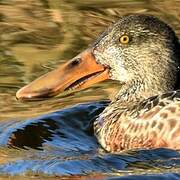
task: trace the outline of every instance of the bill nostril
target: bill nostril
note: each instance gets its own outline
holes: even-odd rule
[[[73,67],[77,65],[81,62],[81,58],[77,58],[75,59],[70,63],[71,67]]]

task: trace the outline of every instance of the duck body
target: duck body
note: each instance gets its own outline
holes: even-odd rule
[[[180,68],[180,46],[179,41],[174,31],[168,25],[157,18],[147,15],[128,15],[121,18],[113,25],[109,27],[91,47],[80,54],[61,67],[41,77],[19,90],[15,96],[19,99],[28,99],[53,96],[65,90],[78,89],[86,88],[95,83],[109,79],[115,80],[119,82],[120,86],[119,92],[114,98],[111,103],[100,115],[97,119],[94,124],[95,135],[105,150],[112,152],[119,152],[123,150],[139,148],[156,148],[163,147],[175,149],[180,149],[180,92],[179,88]]]
[[[174,91],[164,94],[151,97],[143,101],[132,104],[132,103],[127,106],[126,102],[123,106],[122,102],[113,102],[109,105],[95,122],[94,124],[95,130],[96,135],[99,140],[100,144],[108,151],[113,152],[119,152],[123,150],[141,148],[158,148],[163,147],[175,149],[180,149],[180,90]]]

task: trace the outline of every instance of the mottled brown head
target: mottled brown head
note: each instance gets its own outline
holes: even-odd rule
[[[179,69],[180,59],[180,45],[176,36],[173,30],[168,25],[157,18],[152,16],[144,15],[131,15],[123,17],[115,24],[108,29],[99,39],[95,44],[93,54],[95,55],[97,62],[110,66],[110,78],[118,81],[124,85],[120,91],[120,95],[124,93],[131,94],[143,94],[148,96],[157,94],[176,89],[178,84]]]
[[[119,95],[143,94],[148,96],[175,89],[178,83],[179,64],[180,56],[180,46],[177,38],[173,30],[166,24],[153,16],[143,15],[129,15],[121,18],[115,24],[108,28],[92,46],[92,47],[82,53],[63,66],[34,81],[17,92],[16,97],[19,99],[23,99],[53,96],[61,92],[72,88],[76,88],[80,89],[85,88],[93,84],[108,79],[118,80],[123,85]]]

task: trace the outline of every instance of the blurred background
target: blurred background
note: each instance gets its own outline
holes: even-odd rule
[[[36,118],[39,123],[39,116],[58,111],[63,108],[67,108],[72,107],[77,104],[86,103],[97,101],[104,101],[110,98],[117,90],[117,85],[113,82],[105,82],[94,86],[88,89],[78,92],[61,95],[44,101],[28,102],[16,101],[15,94],[18,89],[43,74],[63,63],[77,54],[94,42],[101,32],[108,26],[117,20],[120,16],[131,13],[136,13],[151,14],[160,18],[172,26],[179,37],[180,35],[180,1],[178,0],[119,0],[85,0],[81,1],[77,0],[0,0],[0,125],[2,124],[0,131],[1,144],[4,145],[0,151],[0,172],[9,173],[24,173],[26,169],[18,171],[16,163],[7,169],[6,165],[17,160],[21,159],[24,162],[18,166],[21,167],[30,162],[31,158],[24,163],[27,153],[23,151],[17,151],[6,146],[10,135],[18,129],[22,129],[27,125],[23,124],[29,119]],[[169,157],[167,154],[169,164],[164,164],[171,168],[168,172],[179,173],[179,153],[169,151],[165,153],[172,155],[177,161],[169,163]],[[35,169],[35,173],[39,172],[40,168],[42,172],[50,166],[46,166]],[[53,170],[44,174],[60,174],[63,172]],[[33,157],[36,161],[37,156],[34,158],[34,151],[28,151],[28,155]],[[97,108],[102,108],[106,105],[98,104],[93,110]],[[95,177],[101,179],[105,177],[101,175]],[[47,147],[55,148],[53,143]],[[160,172],[164,172],[164,168],[160,167]],[[93,111],[88,106],[84,106],[90,111]],[[154,156],[160,161],[158,158],[157,151]],[[119,173],[119,168],[112,166],[118,169],[115,173]],[[69,113],[74,111],[73,107]],[[4,132],[5,126],[8,130]],[[56,122],[57,118],[53,115]],[[98,167],[93,166],[94,170]],[[171,174],[168,178],[172,179]],[[164,150],[162,154],[164,159]],[[82,117],[82,113],[78,116]],[[35,165],[31,162],[31,166]],[[32,168],[27,169],[33,171]],[[37,133],[40,131],[37,128]],[[42,158],[45,158],[45,153]],[[71,170],[70,172],[66,174],[71,174]],[[142,156],[139,155],[141,160]],[[29,138],[29,134],[26,136]],[[101,172],[107,172],[102,170]]]

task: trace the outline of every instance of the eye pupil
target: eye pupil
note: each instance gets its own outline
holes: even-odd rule
[[[127,39],[127,37],[124,37],[123,41],[126,41]]]

